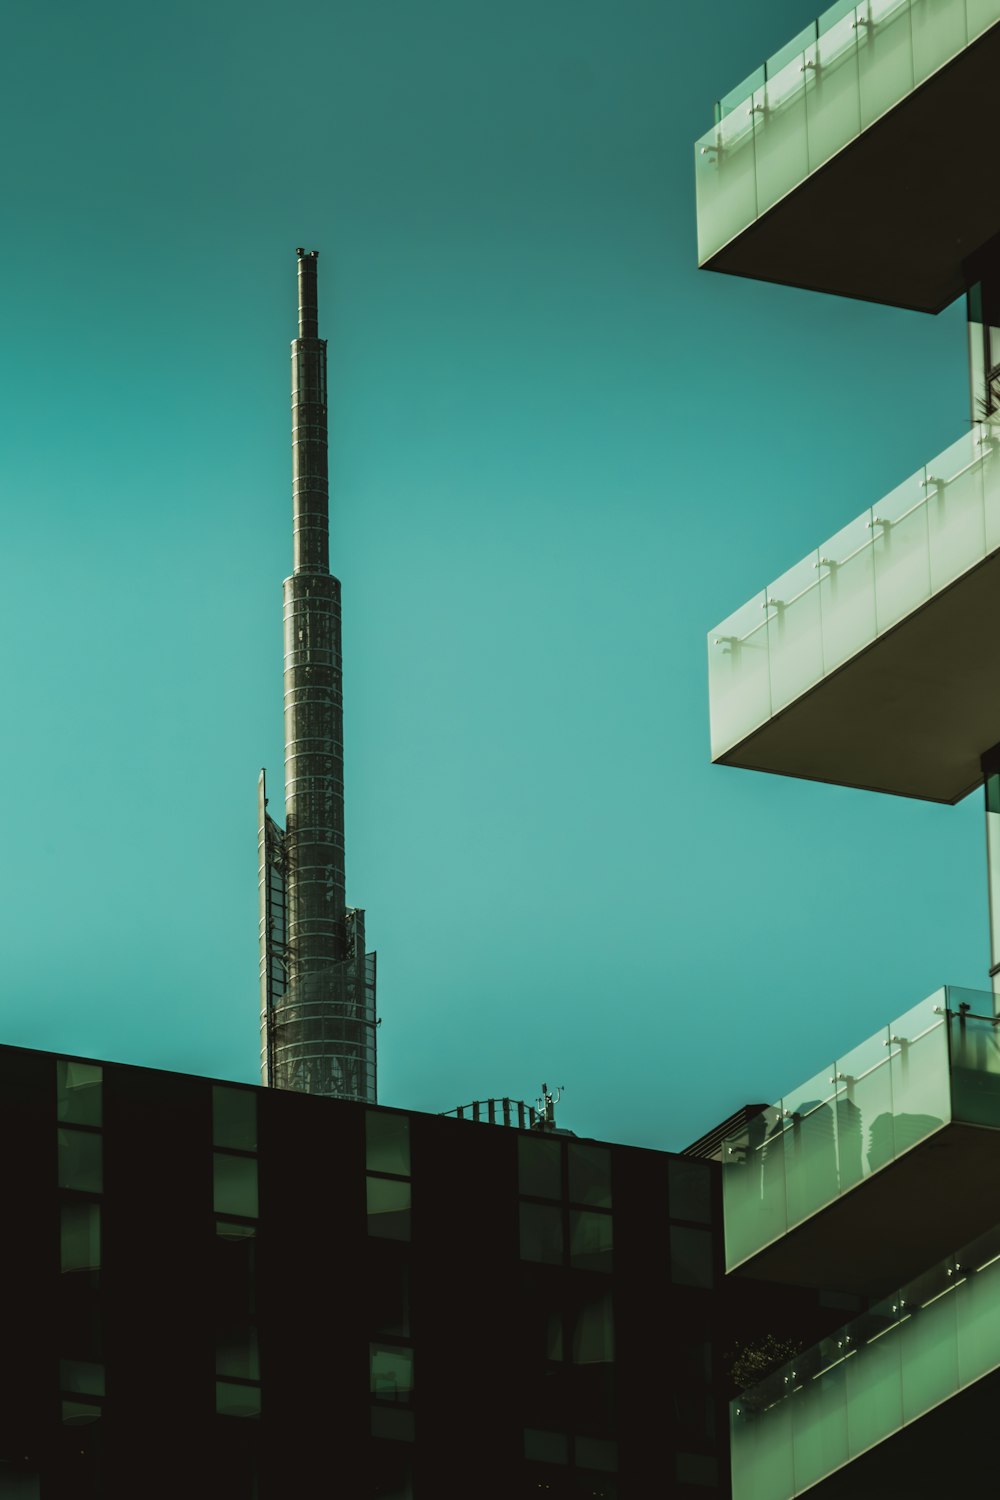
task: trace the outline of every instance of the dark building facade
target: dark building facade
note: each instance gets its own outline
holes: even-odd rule
[[[720,1169],[714,1161],[580,1139],[558,1130],[524,1130],[19,1049],[0,1047],[0,1114],[8,1147],[5,1231],[0,1239],[5,1304],[0,1419],[0,1497],[61,1497],[208,1494],[223,1497],[516,1497],[713,1497],[727,1494],[726,1361],[735,1335],[761,1318],[759,1295],[737,1303],[723,1288]]]

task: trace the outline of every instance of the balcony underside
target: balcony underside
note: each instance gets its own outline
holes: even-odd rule
[[[1000,1177],[1000,1130],[951,1122],[872,1177],[809,1218],[744,1263],[733,1274],[768,1281],[874,1297],[917,1277],[927,1266],[944,1257],[952,1247],[975,1239],[996,1224],[999,1209],[995,1195],[982,1189]]]
[[[967,288],[963,264],[1000,231],[1000,194],[992,184],[989,166],[996,133],[996,82],[1000,72],[1000,27],[993,27],[703,263],[707,269],[933,313],[939,312]]]
[[[1000,555],[996,553],[910,615],[898,625],[717,759],[722,764],[953,804],[982,783],[980,756],[1000,741],[1000,636],[996,630],[1000,603]]]

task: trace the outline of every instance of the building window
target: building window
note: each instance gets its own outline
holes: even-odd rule
[[[60,1187],[77,1191],[99,1194],[103,1191],[103,1159],[101,1134],[96,1130],[59,1127],[58,1132],[58,1182]]]
[[[563,1212],[560,1206],[521,1201],[520,1206],[520,1255],[523,1260],[547,1264],[562,1264],[565,1258]]]
[[[60,1204],[60,1268],[62,1272],[95,1271],[101,1268],[101,1209],[99,1203],[67,1198]]]
[[[609,1213],[571,1210],[569,1216],[570,1238],[570,1262],[573,1267],[610,1273],[613,1263],[613,1220]]]
[[[411,1173],[409,1130],[409,1116],[383,1111],[367,1110],[365,1114],[366,1148],[366,1167],[369,1172],[382,1173],[397,1176],[408,1177]]]
[[[60,1123],[84,1125],[100,1128],[102,1124],[102,1095],[103,1069],[98,1065],[59,1059],[57,1063],[57,1117]]]
[[[214,1178],[214,1207],[217,1214],[240,1216],[246,1218],[256,1218],[259,1212],[257,1162],[255,1157],[216,1151],[213,1156]]]
[[[518,1136],[518,1169],[520,1194],[520,1253],[523,1260],[549,1264],[567,1264],[576,1269],[609,1273],[613,1262],[613,1241],[611,1153],[606,1147],[570,1141],[564,1170],[564,1143],[549,1137],[528,1134]]]
[[[681,1452],[676,1455],[675,1464],[675,1474],[679,1482],[695,1486],[712,1487],[718,1485],[718,1465],[715,1458],[705,1455]]]
[[[249,1152],[257,1152],[257,1091],[253,1089],[214,1085],[212,1091],[213,1129],[213,1144],[217,1147]]]
[[[74,1359],[61,1359],[59,1365],[62,1423],[72,1426],[86,1426],[98,1421],[103,1413],[103,1399],[105,1395],[105,1371],[102,1363]]]
[[[255,1419],[261,1416],[261,1389],[259,1383],[239,1382],[231,1380],[216,1380],[216,1413],[221,1416],[245,1419]]]
[[[562,1176],[562,1147],[558,1140],[538,1134],[519,1134],[518,1139],[518,1164],[519,1190],[522,1195],[557,1200],[563,1197]]]
[[[368,1233],[373,1236],[386,1239],[409,1240],[411,1236],[411,1187],[410,1182],[368,1175],[367,1180],[367,1213]]]
[[[370,1345],[370,1386],[372,1395],[377,1401],[407,1404],[412,1400],[414,1376],[414,1352],[410,1347],[373,1341]]]
[[[712,1182],[710,1169],[705,1162],[683,1157],[671,1157],[668,1164],[669,1184],[669,1213],[671,1219],[681,1219],[705,1225],[712,1223]]]
[[[709,1288],[713,1287],[713,1245],[711,1231],[672,1224],[670,1228],[671,1278],[675,1284],[696,1287]]]
[[[612,1209],[611,1166],[611,1152],[605,1147],[570,1141],[568,1145],[568,1196],[572,1203],[607,1210]]]

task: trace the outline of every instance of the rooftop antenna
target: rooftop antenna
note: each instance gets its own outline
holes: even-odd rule
[[[555,1129],[555,1106],[560,1102],[565,1086],[559,1086],[554,1092],[549,1090],[548,1085],[543,1081],[541,1096],[535,1100],[538,1117],[536,1128],[544,1130]]]
[[[365,951],[364,911],[346,906],[340,583],[329,571],[329,527],[326,341],[318,337],[317,252],[297,248],[298,336],[291,345],[292,382],[293,574],[284,581],[285,829],[269,815],[264,771],[259,774],[258,792],[262,1078],[266,1085],[326,1096],[376,1102],[375,954]]]

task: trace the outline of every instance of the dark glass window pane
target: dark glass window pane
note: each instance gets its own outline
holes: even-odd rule
[[[710,1487],[718,1484],[718,1462],[710,1456],[682,1452],[676,1455],[676,1477],[680,1482],[698,1486]]]
[[[411,1232],[411,1186],[409,1182],[371,1176],[367,1178],[367,1201],[368,1233],[381,1238],[409,1240]]]
[[[618,1465],[618,1449],[615,1441],[582,1436],[575,1438],[575,1462],[577,1467],[608,1472],[616,1472]]]
[[[712,1223],[711,1174],[708,1164],[699,1161],[682,1158],[671,1158],[668,1165],[669,1177],[669,1212],[671,1218],[686,1219],[705,1224]]]
[[[258,1216],[258,1186],[256,1158],[239,1156],[216,1152],[214,1156],[214,1208],[217,1213],[238,1215],[253,1218]]]
[[[371,1433],[373,1437],[402,1442],[413,1442],[415,1435],[415,1424],[413,1412],[403,1408],[374,1405],[371,1409]]]
[[[522,1194],[559,1200],[562,1195],[561,1168],[561,1144],[556,1140],[537,1135],[518,1135],[518,1150],[519,1189]]]
[[[257,1233],[257,1225],[232,1222],[220,1219],[216,1223],[216,1234],[220,1239],[235,1241],[255,1238]]]
[[[709,1231],[671,1225],[670,1232],[671,1262],[671,1279],[676,1284],[710,1288],[713,1284],[712,1237]]]
[[[367,1268],[368,1302],[368,1332],[373,1335],[410,1337],[410,1270],[408,1262],[402,1258],[394,1246],[376,1243],[370,1246]]]
[[[613,1263],[613,1221],[610,1214],[580,1211],[570,1211],[570,1258],[572,1267],[602,1271],[611,1271]]]
[[[603,1296],[589,1300],[578,1308],[573,1327],[573,1363],[578,1364],[601,1364],[614,1362],[614,1323],[612,1299],[610,1293]]]
[[[58,1186],[86,1192],[99,1193],[103,1191],[102,1138],[100,1134],[88,1131],[69,1129],[58,1129]]]
[[[257,1092],[251,1089],[240,1089],[216,1085],[212,1089],[213,1121],[213,1144],[218,1147],[226,1147],[238,1150],[255,1151],[257,1147]]]
[[[105,1395],[105,1373],[103,1364],[88,1361],[60,1359],[60,1390],[65,1393],[99,1396]]]
[[[216,1370],[217,1375],[255,1381],[260,1380],[259,1354],[256,1327],[248,1326],[241,1329],[234,1329],[217,1335]]]
[[[216,1381],[216,1412],[221,1415],[243,1418],[258,1418],[261,1413],[261,1394],[260,1387],[255,1385],[245,1385],[220,1380]]]
[[[402,1447],[398,1441],[389,1442],[377,1441],[372,1444],[372,1471],[374,1479],[374,1500],[413,1500],[414,1494],[410,1453],[406,1447]],[[384,1417],[404,1417],[409,1413],[384,1411],[380,1415]]]
[[[67,1201],[60,1205],[60,1263],[62,1272],[99,1269],[101,1264],[101,1228],[100,1205],[92,1202],[78,1201]]]
[[[561,1264],[563,1260],[563,1234],[562,1211],[559,1207],[525,1202],[520,1202],[520,1256],[525,1260],[544,1263]]]
[[[57,1060],[57,1074],[58,1120],[67,1123],[100,1126],[102,1122],[102,1086],[103,1070],[99,1065],[61,1060]]]
[[[366,1125],[366,1166],[369,1171],[391,1173],[407,1177],[410,1173],[409,1116],[374,1110],[368,1110],[365,1117]]]
[[[525,1428],[524,1433],[524,1457],[532,1461],[566,1465],[569,1461],[569,1442],[567,1434]]]
[[[413,1389],[413,1352],[412,1348],[372,1342],[370,1346],[370,1371],[371,1393],[378,1400],[393,1402],[409,1403]]]
[[[23,1465],[16,1460],[7,1460],[0,1458],[0,1495],[5,1500],[40,1500],[41,1491],[39,1474],[26,1459]]]
[[[569,1197],[570,1201],[600,1208],[610,1209],[612,1205],[611,1182],[611,1152],[604,1147],[568,1142]]]

